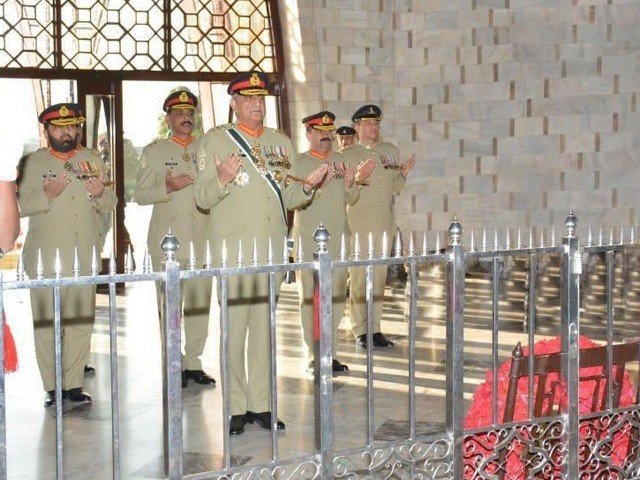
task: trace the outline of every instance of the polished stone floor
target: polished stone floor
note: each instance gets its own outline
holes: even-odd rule
[[[154,286],[148,282],[127,286],[125,294],[117,297],[120,407],[120,477],[130,479],[163,479],[162,403],[160,343]],[[24,480],[55,478],[55,420],[52,410],[43,408],[43,392],[34,357],[30,311],[27,292],[8,292],[6,296],[7,314],[19,348],[20,370],[6,377],[8,478]],[[107,297],[99,294],[97,319],[92,340],[92,361],[98,372],[86,378],[86,388],[94,397],[91,405],[64,404],[65,479],[112,479],[111,420]],[[300,336],[296,294],[293,285],[284,285],[278,308],[277,350],[278,354],[279,417],[287,423],[287,430],[278,434],[278,457],[285,459],[314,452],[314,390]],[[430,266],[421,269],[418,300],[416,417],[418,434],[443,431],[445,415],[445,339],[443,274],[441,268]],[[405,286],[397,284],[387,288],[382,330],[397,342],[395,348],[375,350],[374,428],[376,441],[404,439],[408,428],[408,351]],[[351,366],[349,373],[334,378],[335,448],[341,450],[366,445],[366,351],[354,343],[346,316],[341,325],[337,358]],[[215,470],[222,467],[221,389],[191,385],[184,391],[184,462],[186,474]],[[465,318],[465,399],[467,405],[491,364],[491,282],[487,265],[474,265],[467,277],[467,310]],[[526,264],[518,261],[506,272],[500,302],[499,362],[506,360],[517,340],[526,341],[526,325],[523,314]],[[557,269],[552,263],[542,274],[535,339],[556,335],[559,330],[557,303]],[[268,462],[271,458],[270,432],[248,424],[244,434],[231,439],[232,464],[247,465]],[[592,273],[595,277],[585,294],[584,331],[602,341],[603,337],[600,280],[601,264],[597,264]],[[617,338],[638,336],[636,289],[625,291],[618,287]],[[209,339],[204,356],[205,369],[219,380],[218,347],[219,329],[212,314]]]

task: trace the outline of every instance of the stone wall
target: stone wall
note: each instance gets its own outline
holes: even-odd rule
[[[398,224],[403,231],[444,230],[455,213],[467,230],[483,226],[546,229],[553,225],[560,230],[567,211],[574,209],[583,228],[589,224],[611,226],[636,225],[640,212],[638,116],[640,29],[640,0],[282,0],[281,4],[288,65],[288,90],[295,142],[304,150],[306,146],[299,119],[324,107],[337,113],[339,124],[348,123],[351,112],[364,103],[379,103],[384,111],[383,137],[399,145],[404,158],[417,152],[418,163],[396,205]],[[297,9],[298,23],[285,18]],[[297,43],[291,31],[299,26]]]

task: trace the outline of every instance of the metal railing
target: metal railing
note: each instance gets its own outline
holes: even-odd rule
[[[121,478],[120,455],[120,427],[115,284],[147,281],[162,282],[165,290],[163,381],[164,451],[166,477],[172,480],[210,478],[357,478],[398,477],[435,479],[494,478],[505,465],[496,460],[498,450],[512,448],[513,442],[527,443],[538,452],[537,465],[553,479],[556,468],[564,479],[578,478],[585,461],[580,435],[579,384],[580,284],[582,254],[605,254],[608,263],[613,252],[637,249],[636,243],[579,247],[576,231],[577,219],[572,213],[565,219],[566,233],[560,245],[538,246],[506,245],[487,248],[463,250],[461,225],[455,218],[448,230],[449,241],[445,250],[429,251],[425,235],[421,248],[415,246],[412,234],[402,256],[402,246],[396,245],[394,257],[388,255],[385,235],[382,252],[377,256],[370,236],[366,255],[361,254],[358,238],[350,259],[343,242],[339,258],[333,260],[328,251],[329,232],[320,225],[314,235],[317,248],[312,261],[288,262],[289,252],[285,241],[280,262],[269,240],[266,262],[260,263],[255,245],[247,265],[241,248],[233,266],[224,250],[219,268],[211,265],[211,255],[207,255],[203,269],[196,269],[194,259],[184,271],[175,258],[179,243],[169,234],[161,243],[165,254],[164,271],[152,272],[147,257],[141,273],[134,273],[128,260],[124,274],[116,274],[113,260],[108,275],[98,275],[94,267],[91,276],[82,276],[74,265],[74,276],[66,278],[58,268],[54,278],[26,279],[20,266],[17,281],[3,282],[0,275],[0,291],[47,288],[54,290],[56,459],[56,478],[65,478],[63,432],[60,288],[69,286],[109,284],[109,316],[113,479]],[[554,418],[534,419],[532,403],[535,378],[528,377],[528,420],[502,425],[498,405],[498,384],[494,382],[491,393],[491,423],[483,428],[465,429],[465,278],[470,260],[489,262],[492,276],[491,365],[492,378],[498,378],[500,363],[500,280],[503,260],[517,256],[530,258],[530,279],[527,293],[535,299],[536,287],[533,278],[539,256],[556,255],[561,259],[560,332],[562,353],[562,376],[566,383],[566,407]],[[232,276],[260,274],[268,276],[271,356],[271,459],[264,465],[232,466],[230,436],[229,388],[228,283]],[[203,277],[215,277],[219,284],[220,324],[220,362],[222,397],[222,469],[184,475],[183,452],[181,366],[181,311],[180,282]],[[316,446],[314,454],[283,459],[278,449],[278,390],[276,334],[277,285],[282,274],[304,270],[313,271],[319,332],[315,375],[316,415]],[[365,268],[368,317],[366,360],[366,443],[342,452],[335,449],[333,376],[332,371],[332,271],[356,267]],[[372,327],[374,267],[383,265],[405,265],[408,271],[408,333],[407,337],[408,433],[401,441],[376,441]],[[420,320],[417,307],[419,270],[426,265],[439,265],[446,273],[445,425],[442,432],[427,435],[417,434],[416,392],[417,330]],[[6,412],[4,370],[0,372],[0,479],[7,479]],[[609,409],[601,415],[623,415],[636,427],[640,411],[637,404],[629,408]],[[538,430],[550,431],[551,427],[561,446],[533,445]],[[638,460],[621,467],[604,460],[605,468],[622,470],[622,478],[632,478],[640,472]],[[535,312],[530,299],[528,306],[527,342],[530,349],[534,346],[536,326]],[[485,445],[491,453],[470,451],[470,442],[480,437],[494,439]],[[612,345],[613,304],[607,295],[608,345]]]

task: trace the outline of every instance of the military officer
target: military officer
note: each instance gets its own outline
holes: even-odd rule
[[[196,202],[202,208],[211,209],[208,233],[215,261],[219,263],[223,240],[234,255],[240,241],[249,255],[255,240],[259,259],[266,260],[269,238],[275,245],[281,245],[286,234],[286,210],[308,201],[313,194],[315,187],[327,173],[326,165],[317,168],[302,182],[292,181],[284,188],[295,156],[290,139],[283,133],[263,126],[267,79],[262,72],[253,71],[236,76],[230,83],[227,90],[231,97],[230,103],[238,122],[212,129],[202,139],[196,183]],[[246,422],[257,423],[264,428],[270,429],[272,420],[270,409],[270,339],[268,292],[268,279],[266,275],[230,276],[228,286],[229,353],[231,434],[242,434]],[[285,424],[278,420],[277,427],[284,430]]]
[[[338,148],[338,152],[342,152],[345,149],[352,146],[356,143],[356,131],[352,127],[346,126],[341,126],[336,130],[335,135],[336,139]]]
[[[117,200],[113,188],[104,186],[107,180],[102,160],[95,152],[78,146],[78,138],[84,118],[80,105],[73,103],[63,103],[50,106],[39,115],[50,148],[40,148],[26,159],[21,183],[18,193],[21,215],[30,218],[23,251],[26,272],[33,279],[36,275],[37,261],[40,251],[45,277],[52,277],[57,248],[60,253],[63,275],[72,275],[75,248],[78,254],[80,275],[90,275],[93,248],[98,251],[102,243],[101,214],[114,210]],[[95,285],[61,288],[63,398],[72,401],[89,402],[92,398],[83,388],[84,365],[89,353],[91,336],[95,315]],[[53,293],[51,289],[31,289],[30,293],[33,318],[36,356],[45,391],[45,407],[54,405],[55,371],[53,317]]]
[[[377,164],[373,173],[369,178],[369,185],[362,188],[358,202],[347,207],[348,222],[352,235],[358,233],[360,239],[367,239],[370,232],[376,241],[376,250],[380,251],[381,239],[385,231],[391,237],[395,228],[395,222],[393,216],[393,197],[400,192],[404,185],[407,176],[415,164],[415,156],[411,156],[405,163],[400,163],[399,150],[395,145],[380,140],[380,122],[382,118],[381,109],[375,105],[365,105],[356,111],[351,117],[358,137],[358,143],[342,152],[350,166],[355,166],[367,159],[374,159]],[[366,348],[367,310],[365,292],[365,268],[350,268],[350,313],[353,332],[359,345]],[[374,347],[388,347],[394,344],[381,333],[380,323],[381,319],[387,266],[379,266],[374,269],[374,290],[373,294],[374,310],[372,339]]]
[[[170,94],[163,103],[166,121],[170,129],[170,137],[156,140],[143,149],[138,170],[135,198],[139,205],[153,204],[153,211],[149,226],[147,245],[155,269],[161,268],[164,254],[160,246],[163,238],[170,230],[177,238],[182,246],[177,253],[178,260],[184,269],[189,265],[192,245],[196,266],[201,267],[204,262],[206,243],[206,224],[209,212],[198,207],[195,202],[195,189],[194,184],[197,166],[198,142],[192,135],[194,124],[194,115],[198,102],[196,96],[185,90],[179,90]],[[184,335],[185,339],[183,362],[182,386],[186,387],[189,379],[201,385],[215,385],[215,379],[203,371],[201,358],[207,338],[210,301],[211,297],[211,278],[185,280],[182,287]],[[158,312],[164,326],[164,296],[159,283],[157,287]]]
[[[314,251],[316,246],[312,236],[315,230],[322,222],[330,233],[333,241],[329,243],[329,251],[334,258],[338,256],[343,235],[347,245],[349,241],[349,232],[346,215],[346,207],[355,203],[360,196],[355,184],[356,169],[346,166],[341,154],[332,151],[335,115],[327,110],[305,117],[302,121],[306,128],[306,136],[309,142],[310,149],[298,157],[294,170],[296,176],[305,177],[319,165],[323,164],[328,166],[328,174],[309,202],[296,209],[292,233],[294,240],[302,243],[303,251],[310,253]],[[311,370],[314,365],[313,310],[313,271],[302,271],[297,273],[296,277],[304,342],[312,359],[308,366]],[[337,335],[338,327],[344,311],[347,269],[335,269],[332,282],[333,314],[332,344],[334,355],[332,368],[335,373],[347,371],[349,367],[335,358],[337,351]],[[362,164],[359,174],[364,181],[376,165],[372,159],[368,165]],[[294,249],[296,256],[299,249]],[[368,168],[368,172],[363,171]]]

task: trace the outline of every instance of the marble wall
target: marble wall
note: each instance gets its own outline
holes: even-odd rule
[[[307,147],[299,120],[306,115],[325,108],[336,112],[339,124],[348,124],[351,113],[363,103],[378,103],[384,110],[383,136],[399,146],[404,157],[416,152],[419,161],[396,205],[398,224],[403,231],[437,230],[446,228],[455,213],[467,229],[479,227],[561,229],[566,212],[574,209],[582,227],[636,225],[640,213],[638,116],[640,31],[640,0],[280,0],[287,64],[287,87],[294,140],[302,150]]]

